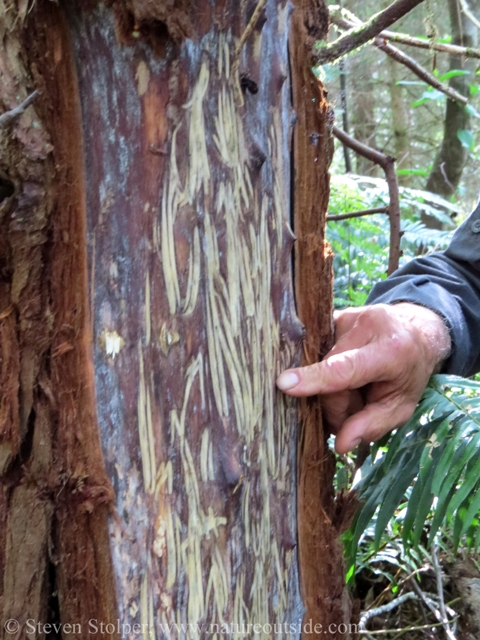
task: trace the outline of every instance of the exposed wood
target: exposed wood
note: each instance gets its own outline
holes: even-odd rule
[[[232,625],[240,631],[248,625],[298,625],[302,615],[296,551],[296,412],[291,401],[275,390],[275,378],[282,369],[297,361],[303,330],[297,318],[289,278],[293,236],[289,228],[291,130],[293,126],[288,58],[289,4],[270,0],[265,7],[266,19],[252,22],[252,14],[236,1],[214,11],[208,1],[196,7],[203,21],[195,24],[191,42],[167,43],[159,60],[142,41],[128,48],[116,42],[112,16],[101,5],[91,12],[80,6],[71,19],[76,49],[86,142],[88,233],[93,304],[95,359],[99,419],[108,472],[115,485],[118,520],[111,523],[121,620],[151,624],[161,639],[161,624]],[[246,74],[258,87],[257,94],[245,93],[240,105],[237,74]]]
[[[331,144],[329,111],[322,90],[309,67],[313,41],[326,35],[328,12],[322,0],[302,0],[293,12],[288,0],[271,0],[253,5],[227,0],[223,4],[116,0],[109,5],[71,1],[63,8],[47,0],[9,6],[0,53],[0,100],[6,113],[37,89],[36,101],[2,132],[1,177],[10,185],[0,207],[0,379],[7,403],[0,403],[0,558],[2,619],[18,618],[22,634],[27,620],[75,625],[68,639],[83,640],[97,622],[92,638],[129,637],[125,629],[139,623],[144,637],[203,638],[216,632],[251,637],[254,624],[261,625],[263,637],[278,637],[278,628],[287,624],[292,638],[299,638],[302,618],[326,625],[350,622],[332,483],[335,462],[326,445],[318,399],[300,405],[275,389],[279,371],[299,364],[305,331],[296,314],[292,281],[293,222],[300,238],[295,260],[297,308],[306,326],[305,362],[322,356],[331,345],[332,255],[324,240]],[[297,495],[299,504],[299,546],[297,542]],[[299,560],[305,607],[300,593]],[[302,436],[297,449],[299,414]]]

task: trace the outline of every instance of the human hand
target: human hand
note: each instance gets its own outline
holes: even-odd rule
[[[321,394],[323,414],[327,423],[336,437],[335,447],[338,453],[346,453],[362,442],[376,441],[389,431],[404,424],[412,415],[430,377],[438,365],[448,356],[451,346],[448,330],[439,316],[433,311],[412,303],[400,303],[393,305],[380,304],[335,312],[336,343],[323,361],[312,365],[285,371],[277,378],[277,386],[287,394],[298,397]]]

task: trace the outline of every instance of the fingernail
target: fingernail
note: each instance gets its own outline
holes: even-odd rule
[[[356,438],[350,443],[349,447],[349,451],[351,451],[357,447],[362,441],[362,438]]]
[[[292,372],[287,372],[282,373],[277,379],[276,383],[278,388],[283,391],[287,391],[295,386],[299,383],[299,379],[298,375]]]

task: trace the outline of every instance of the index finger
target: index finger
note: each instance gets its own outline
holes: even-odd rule
[[[372,343],[359,348],[349,350],[332,356],[318,363],[304,367],[286,370],[277,379],[277,387],[291,396],[306,396],[335,393],[343,390],[360,388],[371,382],[389,380],[394,377],[395,358],[380,352],[377,344]]]

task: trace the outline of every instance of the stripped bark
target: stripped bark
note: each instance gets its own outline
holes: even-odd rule
[[[27,635],[26,620],[76,625],[67,637],[83,639],[97,622],[92,638],[121,637],[125,625],[142,624],[144,637],[169,637],[163,624],[201,625],[170,633],[172,637],[201,638],[226,624],[241,634],[246,625],[272,625],[263,636],[279,637],[273,625],[291,625],[289,637],[298,637],[303,611],[298,572],[296,514],[298,412],[294,401],[276,391],[274,381],[280,370],[299,363],[303,328],[296,315],[291,278],[292,222],[299,227],[300,243],[297,265],[299,310],[307,328],[309,358],[325,352],[331,335],[331,258],[322,238],[328,193],[329,140],[325,99],[308,65],[313,32],[328,21],[323,1],[301,2],[292,14],[288,1],[268,0],[255,15],[255,6],[233,1],[212,8],[212,3],[116,1],[110,6],[71,1],[64,9],[46,0],[38,0],[28,13],[25,3],[1,5],[7,15],[0,52],[0,99],[8,112],[36,88],[41,93],[4,135],[0,168],[6,194],[1,208],[0,377],[7,401],[0,405],[0,536],[2,619],[19,618],[21,634]],[[321,514],[299,511],[303,594],[314,623],[348,622],[349,607],[344,588],[331,485],[333,465],[317,422],[319,403],[312,401],[313,412],[301,410],[303,431],[299,501],[313,505]],[[315,565],[311,566],[304,551],[318,542]],[[314,486],[308,486],[311,456],[317,461]],[[292,133],[295,126],[295,177],[291,157]],[[311,285],[318,289],[313,306]]]

